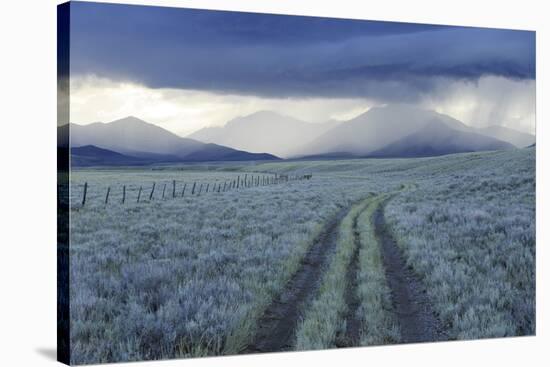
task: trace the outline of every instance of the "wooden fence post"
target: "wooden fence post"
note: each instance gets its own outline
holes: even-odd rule
[[[227,191],[226,190],[226,181],[224,181],[223,192]]]
[[[84,206],[86,202],[87,190],[88,186],[87,182],[85,182],[84,187],[83,193],[82,206]]]
[[[217,192],[219,193],[221,188],[221,183],[219,183]]]
[[[109,204],[108,203],[108,201],[110,190],[110,185],[107,190],[106,196],[105,199],[105,205]]]
[[[173,190],[172,195],[173,193],[173,198],[177,197],[176,196],[176,182],[174,179],[172,182]]]
[[[126,185],[123,185],[122,203],[123,204],[125,203],[126,191]]]
[[[237,182],[236,187],[238,190],[240,181],[240,176],[237,177]]]
[[[149,201],[153,201],[152,200],[155,188],[156,183],[154,181],[149,197]]]
[[[210,184],[208,183],[206,187],[206,193],[208,193]]]
[[[203,184],[201,182],[198,194],[199,197],[202,191]]]
[[[182,193],[181,197],[184,197],[184,195],[187,183],[184,183],[183,190],[182,188]]]
[[[137,203],[141,202],[140,201],[140,198],[142,190],[142,186],[141,185],[138,192]]]
[[[166,182],[163,187],[162,198],[163,200],[165,197],[166,184]]]
[[[191,195],[194,195],[196,184],[196,182],[193,183],[192,191]]]

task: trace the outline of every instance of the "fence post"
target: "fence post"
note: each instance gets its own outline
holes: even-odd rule
[[[86,202],[87,190],[88,186],[87,182],[85,182],[84,187],[83,193],[82,206],[84,206]]]
[[[184,197],[184,195],[187,183],[184,183],[184,184],[182,192],[182,197]]]
[[[175,198],[176,194],[176,181],[174,180],[172,181],[173,189],[173,198]]]
[[[210,184],[208,183],[206,187],[206,193],[208,193]]]
[[[108,201],[110,190],[110,185],[107,190],[105,201],[105,205],[109,204],[108,203]]]
[[[126,185],[123,185],[122,203],[123,204],[125,203],[126,191]]]
[[[142,186],[141,185],[138,192],[137,203],[139,203],[142,190]]]
[[[194,195],[196,184],[196,182],[193,183],[192,191],[191,195]]]
[[[224,181],[223,192],[227,191],[226,190],[226,181]]]
[[[152,200],[155,188],[156,183],[154,181],[149,197],[149,201],[153,201]]]
[[[202,191],[203,184],[201,182],[198,194],[199,197]]]
[[[166,184],[166,182],[163,187],[162,198],[163,200],[165,197]]]
[[[238,190],[240,181],[240,176],[238,174],[236,187]]]
[[[217,192],[219,193],[221,188],[221,183],[219,183]]]

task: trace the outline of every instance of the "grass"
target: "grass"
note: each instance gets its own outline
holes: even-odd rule
[[[371,345],[391,344],[400,342],[400,330],[393,309],[390,291],[386,280],[384,267],[382,263],[381,250],[374,233],[373,215],[378,206],[386,199],[388,195],[380,195],[370,202],[366,209],[358,217],[358,228],[361,245],[359,255],[358,292],[360,303],[358,312],[363,320],[362,325],[360,345]]]
[[[238,353],[254,334],[258,317],[297,269],[304,254],[327,220],[340,210],[372,194],[383,195],[411,182],[417,183],[390,200],[385,216],[409,264],[422,279],[451,339],[534,334],[535,326],[535,149],[523,149],[514,151],[462,154],[432,158],[263,163],[255,165],[215,165],[133,170],[79,170],[71,173],[70,272],[71,341],[72,363],[78,364]],[[399,340],[380,261],[380,252],[373,239],[369,210],[374,210],[372,204],[357,218],[360,241],[358,283],[363,345],[394,343]],[[296,341],[299,349],[330,347],[343,327],[345,271],[354,245],[350,243],[349,217],[342,225],[338,248],[323,279],[322,302],[307,310]],[[127,185],[127,196],[134,199],[141,184],[146,194],[154,181],[170,190],[171,182],[225,182],[251,172],[304,174],[313,172],[313,179],[205,195],[137,203],[131,199],[121,206],[121,185]],[[84,181],[90,184],[86,208],[78,208]],[[103,205],[107,187],[112,187],[108,206]]]
[[[150,203],[113,204],[106,207],[98,200],[89,200],[90,205],[71,213],[71,298],[72,362],[77,364],[127,360],[172,358],[178,356],[216,355],[237,353],[254,332],[255,322],[265,307],[282,288],[294,271],[324,222],[345,206],[365,195],[366,188],[352,185],[340,180],[327,181],[311,180],[271,186],[251,188],[206,196],[154,201]],[[121,179],[110,171],[102,178],[99,173],[94,172],[95,187],[111,185]],[[83,180],[94,182],[86,173],[72,177],[72,184],[79,188]],[[139,177],[139,173],[128,173],[120,178],[129,182]]]
[[[373,215],[377,207],[390,196],[386,194],[367,198],[352,208],[340,224],[336,252],[332,262],[324,277],[318,295],[307,310],[297,330],[296,350],[308,350],[333,348],[339,345],[348,345],[351,341],[345,340],[346,322],[345,318],[347,307],[344,296],[347,287],[351,286],[346,278],[346,272],[350,264],[354,251],[359,250],[359,269],[357,275],[357,289],[350,290],[356,292],[360,303],[357,315],[361,323],[359,345],[373,345],[397,343],[400,339],[399,327],[393,312],[390,291],[386,281],[379,244],[374,234]],[[355,235],[359,236],[359,248],[356,249]],[[357,228],[354,228],[354,221],[357,221]]]
[[[388,204],[387,211],[390,225],[399,244],[406,255],[407,263],[423,278],[436,310],[440,316],[450,339],[467,339],[527,335],[533,335],[535,331],[535,170],[534,151],[527,149],[505,154],[495,154],[490,161],[479,160],[476,166],[466,170],[457,170],[452,173],[421,182],[417,190],[404,193]]]
[[[345,322],[344,315],[347,307],[344,296],[347,285],[346,272],[350,264],[353,254],[356,249],[356,244],[354,236],[354,220],[371,200],[370,198],[362,201],[354,206],[340,223],[335,254],[331,263],[326,271],[319,290],[319,294],[309,307],[298,327],[296,335],[296,350],[324,349],[335,347],[336,335],[345,333]]]

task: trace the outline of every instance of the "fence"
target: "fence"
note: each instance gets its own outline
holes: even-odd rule
[[[266,175],[253,175],[243,174],[234,179],[221,182],[217,181],[212,184],[197,181],[189,182],[178,182],[172,179],[171,184],[163,183],[161,191],[154,181],[151,186],[146,188],[141,185],[136,196],[133,200],[138,203],[143,202],[153,202],[155,199],[182,198],[186,196],[193,196],[197,197],[207,193],[222,193],[234,190],[255,187],[273,185],[294,181],[309,180],[312,178],[312,174],[298,175],[284,175],[280,174]],[[89,187],[88,182],[85,182],[82,190],[81,207],[86,206]],[[127,193],[127,186],[123,184],[122,189],[121,203],[124,204],[132,200]],[[107,186],[104,201],[105,206],[109,204],[110,194],[112,193],[111,186]],[[147,200],[142,197],[147,196]]]

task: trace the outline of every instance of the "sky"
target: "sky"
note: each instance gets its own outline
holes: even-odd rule
[[[448,114],[472,126],[500,125],[531,133],[535,131],[535,32],[526,31],[294,16],[77,2],[71,2],[70,92],[70,122],[85,124],[99,121],[106,122],[132,115],[184,136],[203,127],[222,125],[231,119],[261,110],[271,110],[311,122],[321,122],[330,119],[350,119],[374,106],[397,103],[406,103]]]

